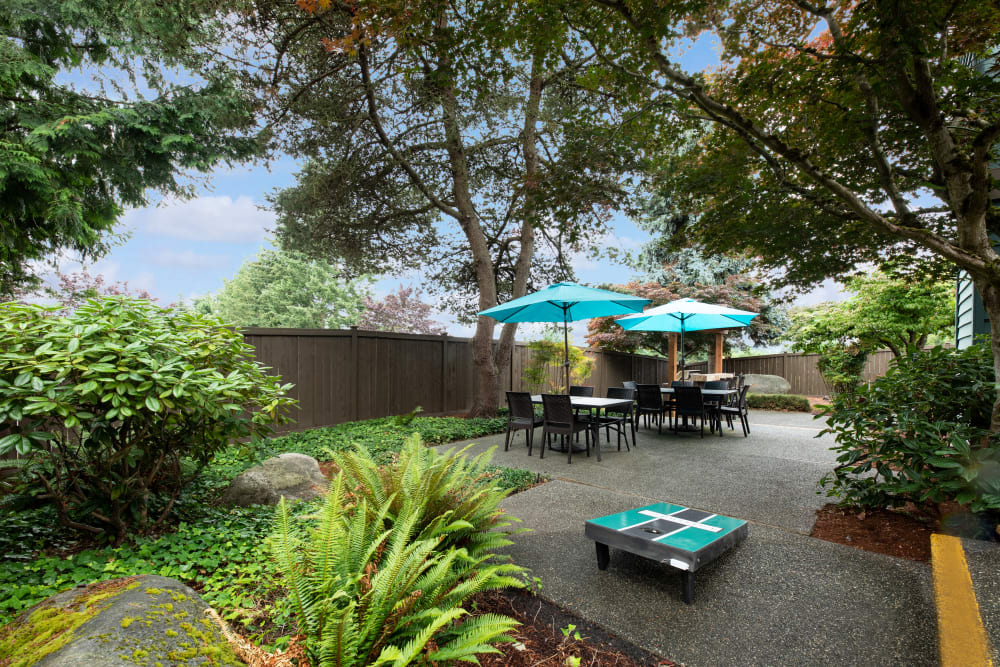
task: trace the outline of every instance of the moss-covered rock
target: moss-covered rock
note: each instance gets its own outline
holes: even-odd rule
[[[139,665],[153,667],[157,665],[242,665],[216,624],[204,614],[208,606],[192,589],[173,579],[151,575],[142,575],[71,589],[55,595],[23,613],[0,631],[0,665],[7,667],[26,667],[40,665],[45,667]]]

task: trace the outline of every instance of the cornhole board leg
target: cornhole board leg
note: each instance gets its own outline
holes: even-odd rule
[[[682,571],[681,575],[682,577],[682,600],[687,604],[692,604],[694,597],[694,572],[688,571]]]
[[[608,545],[595,541],[598,565],[599,570],[603,571],[608,569],[610,555]]]

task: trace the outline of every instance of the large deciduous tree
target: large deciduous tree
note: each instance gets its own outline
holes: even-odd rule
[[[1000,233],[1000,217],[990,200],[992,163],[1000,133],[1000,96],[996,52],[1000,44],[1000,6],[978,0],[890,0],[870,3],[841,0],[722,1],[665,3],[654,0],[595,0],[568,4],[554,0],[566,9],[569,22],[597,48],[606,70],[620,82],[652,92],[641,103],[644,109],[669,109],[675,118],[677,152],[664,151],[662,186],[688,210],[700,213],[697,237],[711,252],[738,247],[753,251],[765,264],[781,269],[786,284],[808,287],[825,277],[849,276],[860,263],[906,258],[912,264],[932,257],[967,270],[979,291],[991,321],[995,372],[1000,380],[1000,259],[990,235]],[[707,31],[714,33],[722,44],[722,68],[708,76],[684,72],[671,54],[683,38]],[[992,430],[1000,430],[1000,394],[992,416]],[[695,149],[685,149],[695,134]]]
[[[494,413],[498,405],[500,369],[509,363],[516,325],[506,324],[494,345],[495,320],[474,314],[552,280],[573,276],[567,257],[599,241],[611,211],[622,206],[628,194],[627,175],[639,158],[630,132],[616,131],[615,101],[575,84],[593,58],[584,45],[572,38],[553,12],[546,15],[508,3],[441,3],[418,0],[331,2],[300,1],[297,14],[287,3],[260,1],[251,33],[267,34],[276,55],[263,82],[276,103],[272,123],[284,151],[308,159],[296,185],[277,194],[273,201],[279,214],[278,237],[283,246],[345,259],[356,270],[382,273],[422,266],[434,276],[427,286],[464,319],[475,320],[474,357],[479,379],[472,414]]]
[[[926,345],[930,336],[942,336],[951,331],[954,321],[954,285],[948,282],[934,281],[917,282],[911,279],[901,279],[877,273],[869,276],[860,276],[849,281],[846,288],[853,295],[845,301],[821,304],[792,313],[792,326],[786,336],[800,352],[820,352],[826,343],[848,343],[869,351],[886,348],[897,358],[918,351]]]
[[[372,330],[433,335],[446,334],[446,329],[431,318],[433,307],[421,299],[422,291],[412,286],[400,286],[396,292],[392,292],[377,300],[369,296],[364,299],[363,305],[364,309],[358,323],[359,328]]]
[[[369,295],[366,281],[346,279],[342,268],[325,261],[312,259],[299,252],[266,250],[243,264],[232,280],[228,280],[218,293],[196,300],[193,307],[196,311],[216,317],[227,323],[243,327],[344,328],[357,324],[364,306],[363,301]]]
[[[204,0],[152,3],[141,0],[69,0],[53,2],[7,0],[0,9],[0,298],[37,283],[31,263],[62,251],[73,251],[86,260],[101,256],[115,239],[114,226],[125,207],[145,205],[148,190],[182,196],[190,190],[177,181],[178,174],[189,170],[207,171],[221,161],[243,160],[257,151],[250,102],[225,71],[205,65],[203,48],[213,45],[226,19],[215,15],[216,3]]]

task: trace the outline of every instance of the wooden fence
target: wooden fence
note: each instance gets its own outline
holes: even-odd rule
[[[391,415],[405,414],[420,406],[427,415],[457,414],[469,411],[478,390],[471,339],[437,335],[418,335],[360,330],[253,329],[243,330],[246,341],[256,349],[257,359],[295,386],[290,395],[300,402],[291,428],[295,430]],[[598,351],[590,353],[596,364],[587,384],[595,385],[595,395],[603,395],[609,386],[620,386],[625,379],[653,383],[662,381],[667,376],[667,360],[655,357]],[[505,400],[502,392],[534,389],[523,385],[521,378],[532,352],[520,342],[513,350],[509,367],[501,370],[501,405]],[[552,371],[552,378],[559,384],[560,367]]]
[[[817,367],[818,354],[804,354],[782,353],[780,354],[724,359],[723,366],[724,372],[740,374],[744,373],[778,375],[786,379],[791,385],[790,393],[814,396],[821,396],[830,394],[830,389],[823,379]],[[863,376],[866,381],[871,381],[886,374],[893,354],[886,349],[870,354],[865,365]],[[707,362],[686,365],[687,371],[706,372]]]

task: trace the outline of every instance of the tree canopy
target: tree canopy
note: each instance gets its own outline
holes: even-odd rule
[[[433,310],[432,306],[421,299],[422,291],[412,286],[405,287],[401,285],[396,292],[391,292],[381,299],[376,300],[370,296],[365,297],[363,304],[363,311],[358,322],[358,327],[362,329],[421,334],[444,334],[447,330],[431,317]]]
[[[854,346],[867,352],[887,347],[896,358],[922,349],[932,335],[945,336],[954,326],[954,285],[945,281],[916,282],[876,273],[869,276],[859,276],[849,281],[846,288],[854,295],[846,301],[820,304],[791,313],[792,325],[786,336],[797,352],[822,353],[831,346]]]
[[[215,3],[204,0],[185,0],[167,3],[92,1],[35,2],[31,0],[7,0],[0,13],[0,296],[12,294],[17,287],[35,283],[30,263],[62,251],[73,251],[86,260],[101,256],[115,240],[114,227],[124,208],[146,205],[149,190],[181,196],[190,193],[177,176],[189,170],[206,172],[219,162],[244,160],[258,150],[250,102],[226,71],[207,65],[202,51],[214,45],[225,17],[217,16]]]
[[[345,279],[342,267],[320,260],[315,260],[296,252],[265,250],[243,264],[232,280],[228,280],[218,293],[195,301],[194,309],[240,327],[336,328],[346,328],[358,323],[369,290],[366,279],[355,280]]]
[[[496,322],[474,313],[554,280],[572,277],[571,254],[598,246],[612,211],[627,207],[632,175],[644,157],[631,131],[624,131],[615,99],[577,84],[593,60],[587,44],[572,35],[557,12],[514,2],[449,4],[412,0],[397,2],[299,2],[296,10],[287,3],[259,0],[250,34],[264,36],[275,56],[257,83],[274,103],[270,118],[278,146],[306,162],[296,184],[271,198],[279,217],[277,236],[283,247],[344,260],[352,270],[384,273],[420,267],[432,273],[428,286],[461,320],[476,321],[474,352],[480,387],[472,414],[496,412],[500,369],[509,359],[516,324],[504,325],[498,347],[491,343]]]
[[[574,29],[594,46],[606,76],[605,90],[631,90],[638,113],[663,116],[658,183],[680,209],[700,215],[693,236],[710,252],[744,249],[775,270],[775,279],[792,286],[808,287],[827,277],[846,278],[866,264],[927,273],[927,259],[959,266],[970,274],[992,323],[995,372],[1000,381],[1000,258],[989,236],[1000,231],[1000,215],[991,201],[991,168],[1000,134],[1000,62],[1000,5],[973,0],[895,0],[857,3],[844,0],[714,0],[696,3],[664,3],[657,0],[589,0],[579,3],[552,2],[564,9]],[[707,75],[686,73],[672,56],[685,39],[709,32],[721,42],[721,67]],[[991,427],[1000,431],[1000,401],[998,397]]]

